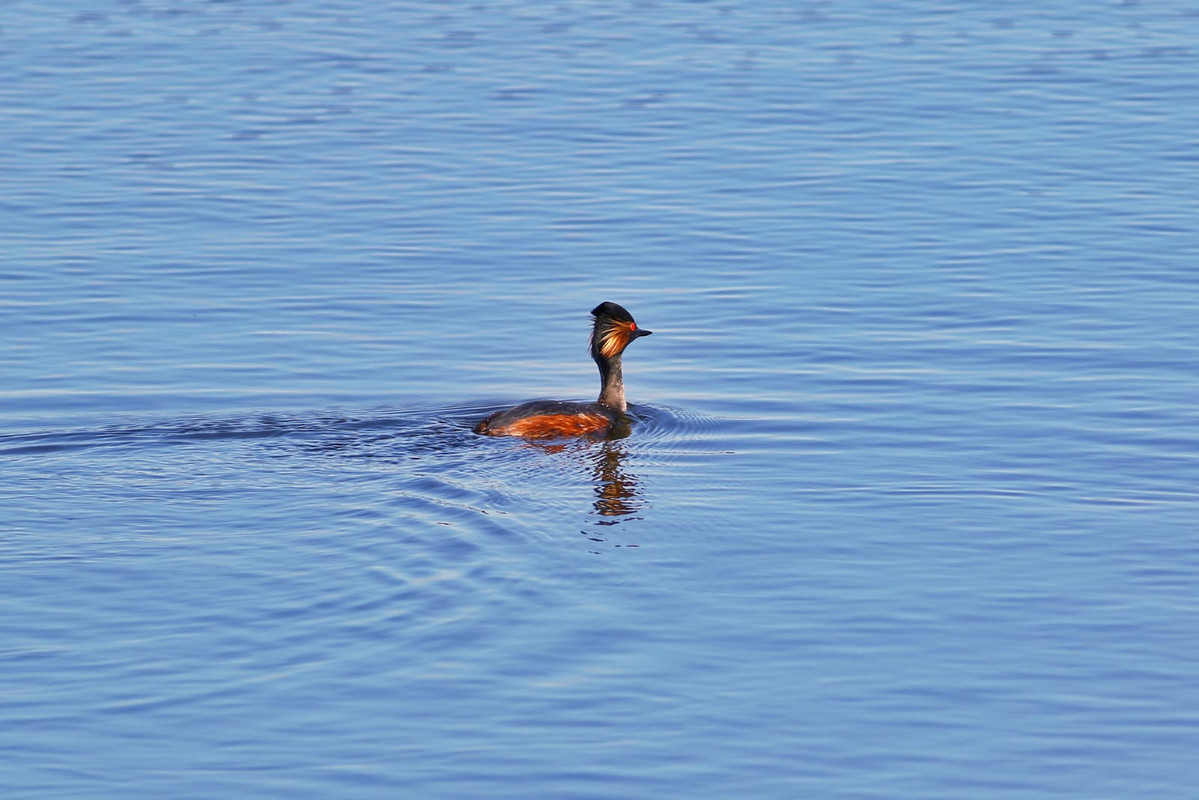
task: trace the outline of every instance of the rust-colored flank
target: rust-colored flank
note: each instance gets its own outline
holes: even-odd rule
[[[610,426],[611,420],[603,414],[591,413],[579,414],[544,414],[518,419],[499,429],[489,429],[485,432],[491,435],[506,435],[523,437],[533,439],[553,439],[602,433]]]

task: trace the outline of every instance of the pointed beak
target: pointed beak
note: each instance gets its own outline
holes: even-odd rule
[[[653,332],[649,330],[641,328],[637,328],[634,332],[634,337],[639,337],[651,335]]]

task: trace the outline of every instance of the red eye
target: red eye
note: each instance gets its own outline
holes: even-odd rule
[[[634,321],[629,323],[630,329],[632,331],[636,331],[637,327]]]

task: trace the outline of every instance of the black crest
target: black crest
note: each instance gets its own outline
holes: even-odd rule
[[[627,310],[618,304],[611,302],[603,302],[595,307],[590,313],[598,319],[602,317],[606,317],[623,322],[632,322],[633,318]]]

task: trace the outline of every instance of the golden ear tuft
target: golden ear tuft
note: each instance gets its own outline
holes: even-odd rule
[[[600,354],[607,358],[611,358],[617,355],[628,345],[632,332],[632,325],[628,323],[612,320],[599,334],[599,348]]]

